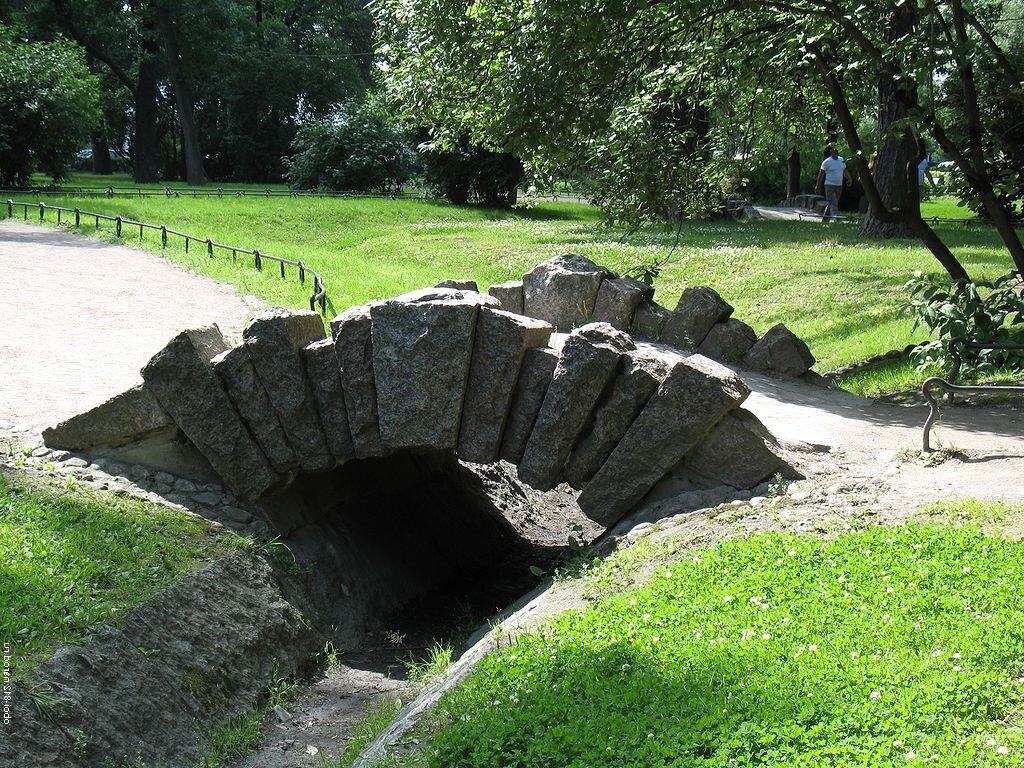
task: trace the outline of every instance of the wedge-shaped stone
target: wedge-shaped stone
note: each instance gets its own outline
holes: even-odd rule
[[[756,334],[750,326],[734,317],[714,324],[698,348],[699,353],[717,361],[727,363],[737,363],[741,361],[757,340]]]
[[[620,330],[628,330],[637,309],[643,301],[653,299],[654,288],[631,277],[602,280],[594,307],[593,318],[595,322],[606,322]]]
[[[661,336],[664,325],[671,313],[667,309],[652,301],[646,301],[641,303],[635,312],[629,328],[629,334],[635,338],[649,340],[658,340]]]
[[[327,445],[336,463],[350,460],[355,456],[353,443],[346,410],[335,346],[332,339],[322,339],[303,348],[303,355],[307,377],[310,383],[317,406]]]
[[[83,413],[72,417],[44,430],[42,434],[44,443],[49,447],[70,450],[82,450],[96,446],[115,447],[143,438],[152,433],[173,426],[173,421],[146,386],[140,384]]]
[[[615,375],[620,359],[636,347],[629,336],[602,322],[584,326],[571,333],[567,338],[519,466],[519,476],[522,481],[541,490],[553,488],[561,479],[564,466],[577,439],[583,430],[606,386]]]
[[[752,369],[785,376],[799,376],[807,372],[815,363],[815,358],[805,343],[782,324],[778,324],[770,329],[750,350],[743,360],[743,364]]]
[[[360,458],[380,456],[386,453],[380,438],[372,343],[370,305],[349,308],[332,320],[331,325],[339,368],[347,416],[356,456]]]
[[[667,377],[579,497],[578,503],[587,516],[606,527],[612,525],[633,508],[656,483],[686,455],[693,450],[727,413],[742,403],[750,392],[744,383],[727,368],[699,355],[694,355],[673,365]]]
[[[407,294],[371,307],[373,360],[381,438],[387,449],[452,449],[457,446],[462,408],[466,389],[480,299],[494,300],[479,294],[446,289],[428,289]]]
[[[543,402],[560,356],[555,350],[548,348],[535,348],[527,351],[524,357],[505,425],[500,454],[501,458],[513,464],[518,464],[522,458],[537,416]]]
[[[311,311],[295,311],[273,308],[257,313],[243,331],[244,347],[247,351],[260,381],[267,393],[280,423],[302,469],[306,471],[319,471],[331,468],[334,463],[323,434],[314,397],[305,373],[301,350],[307,345],[324,337],[323,323],[318,314]]]
[[[501,309],[510,312],[517,314],[524,314],[524,294],[523,281],[512,281],[491,285],[488,289],[488,294],[498,300]]]
[[[523,276],[524,302],[524,314],[550,322],[558,331],[568,331],[591,321],[601,283],[610,273],[585,257],[574,254],[566,254],[545,261]]]
[[[143,380],[157,400],[225,482],[236,494],[252,500],[261,496],[280,480],[245,426],[211,366],[210,360],[227,348],[219,330],[215,325],[181,332],[149,361],[142,370]]]
[[[667,319],[661,335],[661,340],[682,349],[696,349],[701,343],[714,325],[726,319],[731,315],[733,308],[721,298],[717,292],[708,287],[689,287],[684,290],[675,309]]]
[[[275,471],[283,474],[299,469],[299,463],[270,400],[257,374],[244,343],[215,357],[212,362],[213,367],[238,412]]]
[[[488,463],[498,459],[502,434],[515,389],[523,357],[528,349],[546,346],[553,328],[546,322],[488,307],[481,307],[477,321],[467,389],[462,412],[458,449],[459,457],[465,461]]]
[[[763,423],[754,415],[743,409],[736,409],[725,416],[719,424],[683,462],[683,469],[739,489],[749,489],[778,473],[788,478],[800,477],[799,473],[784,459],[782,449]]]
[[[573,450],[565,474],[567,480],[574,488],[581,488],[599,469],[668,374],[669,366],[662,358],[639,351],[629,353],[620,363],[619,370],[606,396],[596,410],[590,428],[580,439]]]

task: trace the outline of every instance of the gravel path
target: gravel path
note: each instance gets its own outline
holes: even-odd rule
[[[0,221],[0,435],[15,433],[29,439],[48,425],[91,407],[141,381],[139,371],[143,364],[181,329],[216,322],[227,336],[238,335],[250,315],[262,305],[255,297],[239,297],[232,287],[191,273],[155,255],[40,226],[8,220]]]

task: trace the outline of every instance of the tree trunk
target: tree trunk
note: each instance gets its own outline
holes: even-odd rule
[[[792,143],[787,161],[787,187],[786,198],[792,198],[801,193],[801,159],[800,152]]]
[[[194,105],[190,84],[183,70],[175,27],[166,2],[158,2],[156,6],[157,25],[163,42],[166,64],[177,104],[179,121],[181,126],[186,182],[191,185],[200,185],[205,183],[206,177],[203,167],[202,152],[194,112]]]
[[[158,159],[159,155],[157,121],[157,66],[155,60],[147,55],[143,55],[139,62],[137,80],[135,91],[135,114],[134,137],[132,145],[134,179],[136,183],[150,183],[158,181]]]
[[[109,152],[109,144],[105,136],[97,134],[91,134],[92,160],[92,172],[101,175],[108,175],[112,174],[112,165]]]
[[[907,184],[907,167],[912,162],[916,166],[918,149],[916,139],[906,127],[908,108],[914,96],[909,90],[916,88],[916,84],[897,82],[888,71],[879,74],[878,95],[879,99],[878,124],[879,143],[873,177],[883,204],[889,210],[905,210],[908,205],[918,206],[916,183],[912,196]],[[862,236],[876,238],[906,237],[910,234],[904,222],[880,221],[869,207],[858,232]],[[892,13],[886,40],[891,43],[904,37],[912,31],[916,20],[915,5],[905,1]]]

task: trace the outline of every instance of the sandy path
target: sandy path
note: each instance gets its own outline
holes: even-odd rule
[[[216,322],[226,335],[236,335],[261,302],[254,297],[239,297],[233,288],[187,271],[155,255],[48,228],[7,220],[0,222],[0,434],[19,432],[28,436],[61,419],[80,412],[138,383],[140,367],[181,329]]]

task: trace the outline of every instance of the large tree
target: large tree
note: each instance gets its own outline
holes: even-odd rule
[[[952,277],[967,276],[960,262],[919,214],[917,169],[927,135],[956,163],[992,219],[1018,269],[1024,269],[1024,251],[997,196],[995,167],[1000,161],[981,139],[992,127],[976,93],[974,70],[980,58],[1007,58],[997,27],[1006,10],[1000,0],[979,0],[968,12],[959,0],[729,0],[711,5],[695,0],[664,0],[641,4],[620,0],[587,0],[573,5],[554,0],[381,0],[373,6],[380,25],[388,82],[397,102],[444,137],[464,134],[523,155],[542,168],[578,163],[581,151],[598,160],[617,159],[619,179],[627,167],[642,185],[618,195],[624,205],[647,205],[653,189],[662,213],[689,209],[688,194],[729,173],[735,158],[724,139],[734,132],[727,117],[756,94],[771,102],[823,93],[828,96],[830,114],[852,152],[850,159],[870,204],[870,231],[891,232],[903,227],[920,237]],[[867,106],[876,118],[880,157],[875,177],[868,171],[869,150],[860,131]],[[933,81],[958,94],[963,104],[958,114],[922,94],[922,87]],[[676,116],[703,112],[713,119],[706,130]],[[1006,68],[1008,91],[1020,92],[1021,84],[1015,68]],[[759,130],[786,131],[784,124],[761,125]],[[873,105],[864,97],[870,90],[878,94]]]
[[[90,132],[99,121],[98,84],[87,68],[82,50],[72,43],[61,39],[48,43],[31,42],[18,39],[10,29],[0,23],[0,185],[28,185],[34,168],[49,174],[54,178],[61,178],[68,163],[88,139]]]

